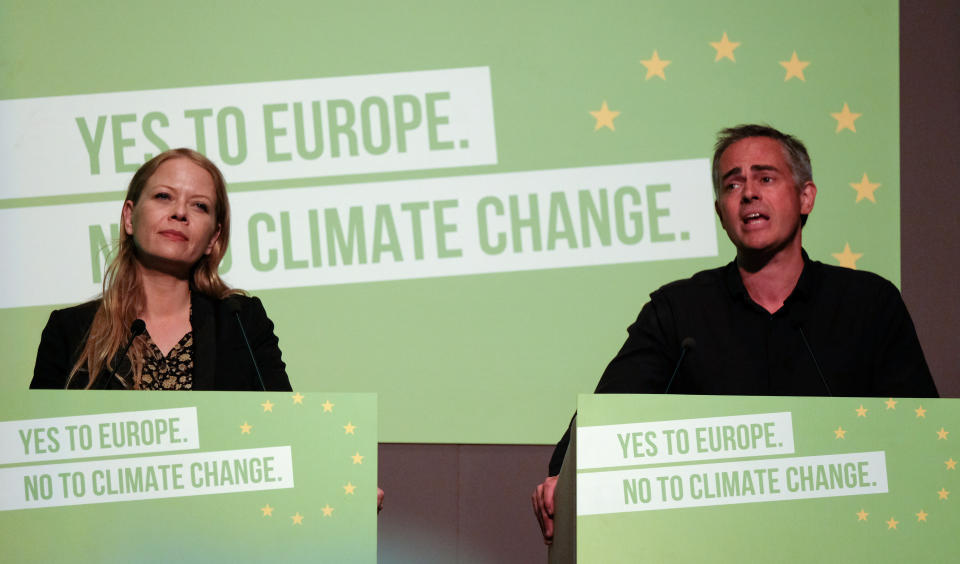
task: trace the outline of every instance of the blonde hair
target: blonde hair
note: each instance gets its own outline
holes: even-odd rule
[[[132,236],[121,228],[115,256],[105,272],[101,301],[88,332],[84,346],[67,379],[66,387],[70,387],[72,380],[81,372],[87,372],[88,380],[85,388],[91,388],[101,371],[109,368],[119,350],[130,338],[130,326],[146,304],[140,277],[136,247]],[[191,270],[190,289],[217,299],[244,292],[229,287],[219,276],[218,268],[228,246],[230,229],[230,214],[225,181],[217,166],[203,155],[191,149],[181,148],[165,151],[142,165],[131,179],[125,199],[136,205],[149,179],[164,162],[175,159],[184,158],[206,170],[213,180],[215,191],[214,218],[221,231],[210,253],[201,257]],[[134,388],[139,386],[146,344],[145,339],[137,337],[126,354],[132,366]]]

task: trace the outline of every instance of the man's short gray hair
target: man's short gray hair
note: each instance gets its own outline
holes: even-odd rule
[[[785,157],[790,167],[794,181],[798,189],[806,182],[812,181],[812,167],[808,153],[803,143],[798,139],[767,125],[753,124],[744,124],[721,130],[718,134],[712,164],[712,177],[715,193],[715,197],[719,197],[721,185],[721,172],[719,168],[719,161],[724,151],[738,141],[752,137],[765,137],[777,140],[783,149]]]

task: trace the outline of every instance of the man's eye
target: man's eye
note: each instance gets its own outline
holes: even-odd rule
[[[761,178],[762,182],[767,183],[769,183],[773,181],[774,180],[772,177],[768,176],[765,176]]]

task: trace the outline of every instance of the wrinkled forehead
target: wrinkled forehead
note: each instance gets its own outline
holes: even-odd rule
[[[718,160],[719,172],[722,177],[734,168],[767,167],[772,167],[791,173],[792,169],[787,148],[778,140],[767,137],[748,137],[732,144],[723,151]]]

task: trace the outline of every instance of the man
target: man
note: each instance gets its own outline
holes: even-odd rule
[[[716,211],[724,229],[737,250],[736,260],[722,268],[696,273],[692,278],[671,283],[655,291],[628,332],[628,340],[604,372],[596,393],[665,393],[735,395],[935,397],[937,393],[908,312],[895,286],[877,275],[826,265],[809,259],[801,246],[802,228],[813,208],[817,192],[807,151],[799,140],[764,125],[744,125],[719,132],[712,167]],[[569,439],[569,428],[553,453],[547,478],[533,493],[533,504],[547,545],[552,541],[555,484]]]

